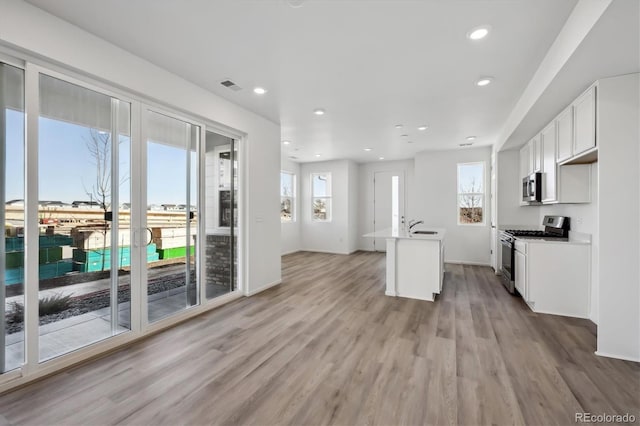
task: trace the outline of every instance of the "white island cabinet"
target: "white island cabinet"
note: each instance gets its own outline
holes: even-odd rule
[[[419,228],[415,234],[399,230],[395,230],[389,229],[363,235],[365,237],[386,239],[386,289],[385,294],[389,296],[396,296],[429,301],[434,301],[435,294],[439,294],[442,289],[444,274],[444,228]]]

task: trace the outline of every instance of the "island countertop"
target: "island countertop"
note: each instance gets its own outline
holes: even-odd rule
[[[434,240],[443,241],[445,233],[445,228],[421,227],[417,227],[414,231],[429,231],[436,232],[436,234],[422,234],[410,233],[406,230],[388,228],[363,235],[363,237],[372,238],[385,238],[427,240]]]

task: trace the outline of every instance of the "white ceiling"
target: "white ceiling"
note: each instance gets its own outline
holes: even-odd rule
[[[470,135],[478,136],[475,145],[493,145],[504,122],[575,5],[577,0],[377,0],[306,0],[301,7],[291,8],[286,0],[191,0],[187,1],[127,0],[28,0],[35,5],[223,97],[282,125],[282,140],[292,140],[291,146],[282,146],[285,154],[306,161],[346,158],[362,162],[376,160],[381,156],[389,160],[413,157],[417,151],[456,148]],[[485,40],[472,43],[465,34],[475,26],[490,24],[493,30]],[[218,84],[229,77],[244,89],[236,93]],[[473,84],[481,76],[496,77],[492,85],[481,88]],[[269,92],[262,97],[252,93],[253,86],[264,86]],[[313,115],[314,108],[325,108],[328,114],[321,117]],[[416,130],[422,123],[430,126],[425,132]],[[400,122],[405,128],[398,130],[393,126]]]

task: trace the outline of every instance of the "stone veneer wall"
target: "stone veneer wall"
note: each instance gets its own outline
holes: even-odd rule
[[[214,285],[228,287],[230,282],[231,266],[231,237],[227,235],[206,235],[206,282],[207,286]],[[233,289],[237,288],[237,256],[234,256],[233,262],[234,266]],[[237,237],[234,235],[234,246],[237,247]]]

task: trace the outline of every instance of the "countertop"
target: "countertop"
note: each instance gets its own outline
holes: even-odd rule
[[[586,245],[590,245],[591,243],[590,239],[578,238],[572,238],[571,234],[568,240],[544,239],[538,238],[516,237],[516,240],[524,242],[530,244],[563,244]]]
[[[363,235],[363,237],[374,238],[386,238],[430,240],[443,241],[445,233],[445,228],[420,227],[416,227],[415,230],[422,231],[434,231],[438,233],[432,235],[418,234],[411,234],[405,230],[396,230],[389,228]]]

